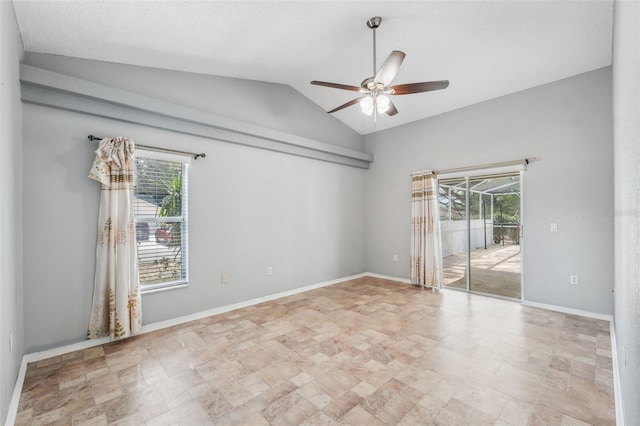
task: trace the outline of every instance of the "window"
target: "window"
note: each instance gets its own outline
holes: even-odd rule
[[[142,292],[186,285],[188,281],[188,261],[187,238],[188,216],[187,188],[188,180],[188,158],[184,163],[180,157],[169,156],[170,160],[163,154],[137,151],[136,187],[134,193],[134,208],[139,274],[139,282]]]

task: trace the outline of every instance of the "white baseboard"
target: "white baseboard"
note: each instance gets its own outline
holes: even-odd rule
[[[9,405],[5,422],[5,426],[12,426],[14,425],[18,409],[20,397],[26,373],[27,366],[27,362],[24,356],[23,356],[12,396],[12,398]]]
[[[261,297],[192,314],[143,326],[138,334],[143,334],[169,327],[246,307],[289,296],[359,278],[374,274],[362,273],[310,285]],[[97,339],[87,340],[39,352],[23,355],[21,365],[14,389],[11,402],[8,409],[5,426],[12,426],[15,422],[21,393],[28,363],[35,362],[56,356],[101,345],[110,342],[109,337]]]
[[[526,306],[543,309],[574,315],[595,319],[607,321],[612,322],[614,317],[611,315],[596,313],[588,311],[564,307],[560,306],[541,303],[524,300],[522,300],[521,304]]]
[[[362,275],[378,278],[405,283],[407,284],[411,284],[411,280],[410,279],[391,276],[375,273],[367,272]]]
[[[614,390],[615,411],[616,423],[617,426],[625,426],[623,405],[621,389],[620,374],[617,351],[617,343],[615,329],[615,322],[611,320],[610,325],[611,347]]]

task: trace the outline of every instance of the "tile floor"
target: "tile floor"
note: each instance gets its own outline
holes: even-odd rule
[[[438,293],[405,284],[369,277],[342,283],[131,338],[29,364],[20,401],[16,424],[131,425],[237,425],[322,425],[341,424],[364,425],[398,424],[409,425],[615,425],[609,326],[607,322],[525,307],[516,303],[446,290]]]

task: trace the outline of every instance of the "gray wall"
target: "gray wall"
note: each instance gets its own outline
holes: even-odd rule
[[[363,150],[363,140],[361,136],[289,86],[278,84],[165,70],[59,56],[27,52],[25,63],[49,70],[168,101],[192,107],[218,115],[231,118],[352,149]]]
[[[613,314],[613,217],[607,214],[613,207],[613,156],[611,98],[611,68],[605,68],[396,128],[365,136],[365,146],[375,157],[367,176],[367,271],[409,278],[410,173],[422,169],[442,169],[475,165],[536,156],[539,160],[530,165],[524,177],[524,296],[526,300],[606,314]],[[569,274],[579,275],[580,285],[574,286],[569,284]],[[549,223],[558,223],[558,234],[549,233]],[[393,254],[398,254],[398,262],[393,261]]]
[[[366,170],[236,145],[113,120],[29,104],[24,104],[24,271],[25,351],[30,352],[80,341],[86,334],[93,287],[96,223],[100,185],[87,178],[97,144],[86,141],[87,134],[128,136],[140,143],[166,147],[179,146],[207,153],[207,159],[192,162],[189,179],[190,215],[189,237],[190,251],[190,284],[188,288],[143,295],[143,323],[148,324],[328,280],[363,272],[365,264],[364,235],[364,190]],[[339,122],[326,124],[326,113],[319,109],[300,109],[289,114],[295,120],[300,120],[301,136],[323,134],[326,142],[350,140]],[[135,74],[149,95],[156,96],[185,76],[119,65],[107,84],[130,81],[128,76]],[[63,71],[67,72],[76,67],[93,67],[86,61],[70,60]],[[280,130],[291,130],[289,121],[283,117],[270,123]],[[207,99],[214,109],[227,102],[226,98],[213,96]],[[185,92],[183,98],[172,100],[192,107],[192,93]],[[294,105],[303,104],[298,93],[285,91]],[[229,274],[229,283],[220,284],[221,273]],[[264,105],[271,94],[271,87],[261,101]],[[260,114],[249,113],[244,121],[255,118]],[[266,275],[267,266],[273,267],[273,276]]]
[[[616,1],[614,9],[613,84],[614,114],[615,206],[615,324],[617,343],[617,350],[625,415],[627,425],[636,425],[640,416],[640,198],[640,56],[640,2]]]
[[[21,360],[23,351],[22,252],[22,177],[21,173],[22,161],[22,106],[20,100],[20,87],[18,77],[18,66],[24,55],[12,2],[0,1],[0,161],[0,354],[0,423],[4,423]],[[13,333],[13,352],[9,350],[9,333]]]

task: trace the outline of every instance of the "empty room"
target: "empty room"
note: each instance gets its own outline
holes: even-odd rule
[[[0,5],[0,422],[9,425],[640,425],[640,2],[634,0],[438,1],[59,1],[1,0]]]

